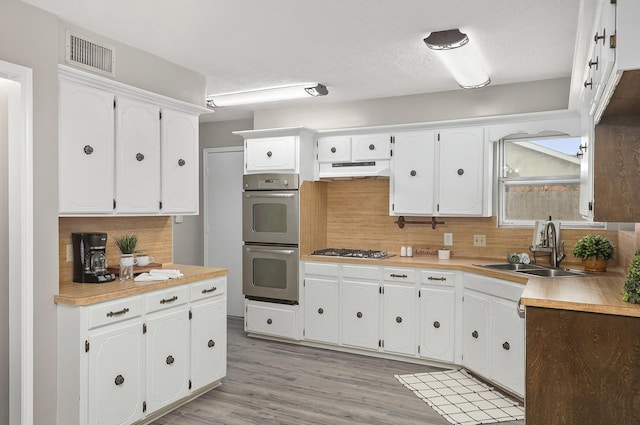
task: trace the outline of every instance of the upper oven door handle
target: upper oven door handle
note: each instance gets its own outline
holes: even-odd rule
[[[252,192],[245,192],[245,197],[248,198],[293,198],[296,196],[296,192],[284,193],[280,193],[258,192],[259,193]]]
[[[295,253],[295,250],[283,249],[259,248],[251,247],[245,245],[245,250],[248,252],[270,253],[275,253],[280,254],[291,255]]]

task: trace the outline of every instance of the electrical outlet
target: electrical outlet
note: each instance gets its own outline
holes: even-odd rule
[[[486,235],[473,235],[473,246],[480,247],[485,247],[486,245]]]
[[[72,246],[71,244],[67,244],[66,247],[66,262],[70,262],[73,261],[73,251]]]
[[[453,237],[452,233],[444,233],[444,246],[452,246],[453,244]]]

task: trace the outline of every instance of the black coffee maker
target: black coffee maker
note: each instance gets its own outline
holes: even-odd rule
[[[81,283],[104,283],[114,281],[117,276],[107,270],[106,251],[107,233],[72,233],[74,266],[73,281]]]

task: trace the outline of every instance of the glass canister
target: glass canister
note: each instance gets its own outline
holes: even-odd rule
[[[120,280],[129,280],[134,278],[133,272],[133,268],[135,261],[133,254],[122,254],[120,258],[120,265],[119,276]]]

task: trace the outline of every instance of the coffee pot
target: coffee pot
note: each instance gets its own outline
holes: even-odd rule
[[[114,273],[110,273],[107,269],[106,251],[107,233],[72,233],[74,266],[73,281],[81,283],[104,283],[113,281],[116,277]]]

